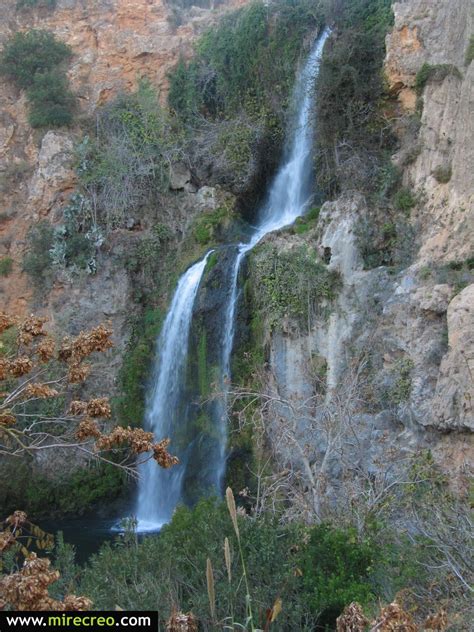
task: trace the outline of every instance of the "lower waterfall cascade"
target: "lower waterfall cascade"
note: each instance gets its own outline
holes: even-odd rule
[[[331,31],[327,27],[316,40],[310,53],[296,80],[292,98],[294,111],[281,164],[271,184],[267,195],[257,215],[257,221],[249,240],[232,246],[235,251],[222,310],[223,323],[219,369],[219,385],[223,394],[216,408],[214,423],[214,441],[211,460],[208,452],[200,453],[198,445],[177,449],[178,435],[184,424],[193,424],[194,420],[187,404],[184,384],[195,301],[212,250],[183,274],[178,283],[157,344],[155,364],[146,404],[144,428],[154,433],[156,441],[168,437],[171,441],[169,451],[179,457],[181,463],[167,471],[159,467],[152,459],[141,465],[137,502],[134,510],[138,532],[157,531],[171,519],[174,509],[181,500],[191,453],[201,455],[203,476],[207,487],[220,494],[225,473],[227,434],[226,411],[226,393],[228,386],[239,294],[239,272],[246,255],[269,233],[290,225],[307,210],[312,198],[311,193],[313,121],[312,110],[316,93],[315,82],[318,75],[323,48]]]

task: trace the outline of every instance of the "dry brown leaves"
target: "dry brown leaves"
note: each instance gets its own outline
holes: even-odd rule
[[[16,319],[13,317],[3,312],[0,312],[0,334],[2,333],[11,327],[16,324]]]
[[[75,434],[76,438],[80,441],[84,441],[91,438],[97,439],[101,437],[101,433],[98,427],[96,422],[91,419],[88,418],[81,420]]]
[[[77,400],[72,401],[69,409],[69,413],[75,416],[79,416],[86,414],[93,418],[111,418],[112,414],[111,407],[108,398],[97,398],[91,400],[88,402]]]
[[[9,409],[1,411],[0,412],[0,426],[8,427],[14,425],[16,422],[16,418]]]
[[[89,609],[93,604],[89,599],[72,595],[65,597],[64,601],[55,600],[48,593],[49,586],[58,580],[60,576],[59,571],[50,569],[50,560],[45,558],[37,558],[36,553],[32,553],[25,561],[21,570],[15,573],[0,578],[0,591],[4,604],[15,610],[47,611],[52,610],[70,610],[81,611]]]
[[[59,395],[58,391],[45,384],[37,383],[31,383],[26,386],[23,392],[23,395],[28,398],[33,398],[44,399],[52,397],[55,397]]]
[[[59,359],[72,364],[80,362],[90,355],[94,352],[103,352],[113,346],[110,338],[112,334],[112,330],[108,328],[103,324],[87,332],[81,331],[79,335],[73,339],[65,338],[59,351]]]
[[[33,363],[31,359],[27,356],[23,356],[8,362],[8,366],[7,369],[9,374],[14,377],[21,377],[29,373],[33,368]]]
[[[128,446],[134,454],[139,454],[147,452],[152,452],[154,460],[163,468],[169,468],[179,463],[179,459],[171,454],[166,450],[171,440],[165,439],[157,443],[153,443],[154,436],[152,432],[147,432],[140,428],[132,429],[129,425],[127,428],[121,427],[114,428],[110,434],[100,436],[96,443],[97,450],[108,450],[122,446]]]
[[[0,358],[0,381],[6,379],[6,378],[8,374],[9,362],[6,360],[2,358],[1,360]]]
[[[152,446],[153,452],[153,459],[163,468],[167,469],[179,463],[179,459],[175,456],[170,455],[167,450],[170,440],[168,439],[164,439],[157,443]]]
[[[197,621],[195,617],[192,613],[184,613],[178,612],[174,610],[166,625],[167,632],[197,632],[198,628]]]
[[[370,623],[369,632],[444,632],[448,626],[448,619],[447,614],[444,610],[440,610],[436,615],[429,616],[422,626],[418,625],[410,614],[404,610],[402,606],[395,601],[390,604],[382,608],[377,619]],[[367,628],[369,621],[365,616],[359,603],[353,602],[347,607],[337,620],[337,632],[364,632]]]
[[[10,526],[14,528],[17,528],[23,525],[27,520],[27,515],[24,511],[16,510],[12,515],[8,516],[5,522]]]
[[[41,362],[45,363],[49,361],[54,357],[56,350],[56,346],[54,342],[50,337],[46,337],[45,339],[40,342],[36,348],[36,353],[39,357]]]
[[[135,454],[138,454],[152,450],[153,433],[147,432],[140,428],[132,429],[129,425],[127,428],[121,427],[114,428],[110,434],[102,436],[97,442],[97,446],[99,450],[107,450],[124,445],[128,445]]]
[[[32,314],[18,324],[18,342],[27,346],[35,337],[47,335],[43,328],[47,319],[42,317],[38,317]]]
[[[361,605],[355,602],[353,602],[346,607],[341,615],[336,619],[336,626],[337,632],[365,632],[366,629],[369,622],[364,614]]]
[[[72,339],[65,337],[58,353],[58,358],[69,366],[68,376],[68,380],[71,384],[75,384],[83,382],[90,372],[90,365],[83,365],[83,360],[89,356],[94,352],[103,352],[112,347],[113,344],[111,340],[112,330],[103,324],[87,332],[81,331],[79,335]]]
[[[84,382],[89,374],[91,368],[90,365],[83,365],[79,364],[70,364],[68,372],[68,379],[69,383],[74,384],[78,384]]]

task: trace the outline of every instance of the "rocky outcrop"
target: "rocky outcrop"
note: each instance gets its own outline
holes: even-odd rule
[[[428,447],[438,462],[458,483],[474,457],[471,429],[474,425],[474,341],[472,337],[474,312],[473,241],[474,215],[474,159],[473,138],[474,64],[465,65],[465,55],[473,27],[473,4],[465,0],[430,2],[426,0],[408,0],[394,3],[395,25],[387,40],[386,74],[394,97],[398,99],[400,126],[400,149],[392,159],[403,171],[403,185],[412,191],[417,202],[409,218],[410,232],[404,237],[413,244],[413,255],[396,269],[383,267],[365,270],[359,237],[361,221],[368,221],[364,197],[353,193],[323,205],[317,227],[304,236],[305,242],[342,277],[342,287],[327,319],[315,319],[310,329],[301,334],[293,327],[271,334],[268,379],[268,388],[293,403],[319,396],[314,373],[314,358],[322,358],[326,366],[326,405],[340,400],[347,388],[346,378],[358,365],[358,387],[351,393],[358,405],[351,413],[358,444],[365,447],[355,454],[354,442],[348,441],[345,450],[361,468],[375,472],[385,458],[380,450],[380,437],[405,455]],[[416,76],[424,63],[451,65],[443,79],[428,80],[421,94],[415,92]],[[305,442],[309,463],[316,465],[324,460],[326,447],[320,431],[314,442]],[[300,456],[285,442],[275,440],[274,448],[283,465],[291,462],[301,468]],[[325,474],[328,491],[342,473],[339,453]],[[290,249],[301,237],[289,233],[279,243],[279,249]],[[416,139],[405,131],[415,121],[415,109],[422,112]]]
[[[141,78],[148,78],[164,100],[168,87],[168,73],[181,56],[190,57],[195,39],[225,11],[243,4],[242,0],[227,0],[211,10],[194,7],[180,13],[179,25],[172,4],[161,0],[79,0],[58,0],[53,10],[42,6],[30,9],[16,9],[17,0],[3,0],[0,28],[0,47],[16,32],[36,28],[49,30],[72,48],[73,56],[68,72],[70,84],[78,99],[79,110],[78,119],[92,115],[97,108],[121,92],[134,89]],[[47,217],[54,223],[75,185],[75,176],[72,167],[72,152],[74,144],[83,133],[79,128],[57,132],[50,131],[43,135],[29,127],[25,96],[5,80],[0,91],[0,257],[9,256],[13,261],[13,271],[6,277],[0,277],[0,289],[4,310],[22,314],[28,311],[32,298],[30,283],[22,272],[22,262],[25,252],[27,231],[38,219]],[[182,189],[181,174],[177,188]]]

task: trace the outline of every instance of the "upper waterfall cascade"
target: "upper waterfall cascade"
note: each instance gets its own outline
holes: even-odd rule
[[[212,471],[205,481],[220,492],[225,471],[227,433],[226,414],[226,392],[230,368],[239,293],[239,270],[246,255],[267,234],[291,224],[306,211],[311,199],[312,141],[314,132],[312,111],[315,81],[319,71],[321,55],[330,30],[326,28],[317,40],[297,78],[293,94],[293,107],[295,114],[292,120],[281,165],[269,189],[268,194],[258,214],[257,223],[248,241],[238,244],[229,279],[229,285],[222,311],[224,321],[220,370],[220,380],[223,396],[218,406],[214,436],[215,446],[212,461]],[[194,304],[211,250],[204,258],[189,268],[179,281],[161,333],[157,343],[156,360],[152,384],[147,402],[145,425],[147,430],[152,430],[157,440],[167,437],[171,439],[170,452],[174,452],[174,445],[182,425],[194,422],[190,415],[187,419],[186,407],[180,404],[180,398],[184,396],[184,382]],[[160,469],[152,459],[141,467],[138,500],[136,511],[139,531],[157,530],[168,521],[181,498],[189,455],[185,449],[178,454],[181,464],[168,470]],[[210,463],[203,463],[203,468],[209,472]]]

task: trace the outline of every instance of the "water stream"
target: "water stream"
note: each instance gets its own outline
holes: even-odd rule
[[[315,43],[297,79],[293,94],[293,108],[295,113],[288,135],[282,162],[257,217],[257,222],[249,240],[236,246],[225,304],[221,307],[224,320],[220,369],[220,385],[224,395],[215,407],[217,414],[214,430],[215,447],[212,462],[203,463],[203,471],[212,466],[211,484],[219,494],[225,470],[227,437],[226,410],[226,391],[229,378],[239,292],[239,270],[246,255],[267,234],[291,224],[306,211],[311,199],[312,145],[314,116],[312,112],[315,92],[315,81],[318,74],[322,50],[330,32],[327,28]],[[174,442],[183,424],[192,423],[192,417],[183,406],[185,373],[194,304],[211,250],[203,259],[191,267],[180,279],[157,344],[156,362],[150,394],[147,401],[145,428],[153,431],[157,440],[168,436],[171,440],[171,451],[176,453]],[[160,469],[152,459],[141,467],[138,500],[135,513],[138,521],[138,531],[157,531],[165,523],[169,521],[176,506],[181,499],[189,454],[186,448],[179,453],[180,465],[167,470]]]

